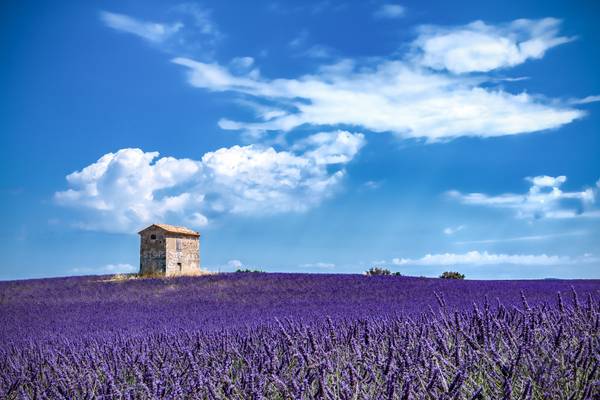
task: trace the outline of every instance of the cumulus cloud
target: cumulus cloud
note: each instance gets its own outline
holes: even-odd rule
[[[448,28],[433,26],[425,26],[420,28],[419,36],[413,44],[418,53],[418,62],[427,67],[438,70],[447,70],[457,74],[473,72],[485,72],[500,68],[512,67],[528,60],[542,58],[547,50],[558,45],[566,43],[574,39],[559,35],[560,21],[551,17],[537,20],[519,19],[507,24],[495,26],[486,24],[482,21],[477,21],[464,26]]]
[[[382,5],[372,14],[377,18],[388,18],[392,19],[399,18],[404,16],[406,11],[402,5],[398,4],[387,3]]]
[[[526,93],[510,93],[495,85],[497,78],[481,75],[477,77],[455,75],[434,66],[432,51],[424,50],[420,56],[401,59],[356,60],[344,59],[333,64],[323,65],[314,73],[293,78],[270,79],[263,77],[257,67],[246,73],[235,73],[225,66],[217,63],[206,63],[183,57],[176,57],[171,61],[186,68],[188,73],[188,82],[193,86],[212,91],[228,91],[269,104],[273,112],[257,116],[257,121],[243,122],[221,119],[218,125],[223,129],[260,133],[270,131],[290,131],[303,125],[320,126],[358,126],[374,132],[391,132],[403,138],[418,138],[430,141],[446,140],[462,136],[490,137],[528,133],[559,127],[584,116],[584,112],[573,107],[573,104]],[[557,29],[557,22],[517,20],[510,25],[523,30],[527,25],[531,43],[556,43],[567,39],[549,35]],[[472,26],[493,30],[507,41],[512,40],[510,32],[479,23]],[[415,43],[415,47],[429,49],[426,39],[434,34],[423,31]],[[522,61],[534,56],[541,57],[544,52],[530,50]]]
[[[589,188],[579,191],[570,192],[561,190],[560,186],[566,182],[566,176],[553,177],[549,176],[538,176],[526,178],[532,185],[526,194],[503,194],[494,196],[481,193],[473,193],[463,194],[457,191],[449,191],[448,195],[466,205],[475,205],[496,208],[514,209],[518,218],[553,218],[558,219],[578,217],[600,217],[600,213],[596,210],[590,209],[595,202],[597,189]]]
[[[79,171],[74,172],[66,176],[69,189],[55,193],[55,199],[60,205],[92,210],[99,216],[98,220],[99,228],[106,228],[113,226],[117,230],[131,228],[132,222],[145,222],[163,218],[168,212],[181,213],[192,203],[202,203],[203,194],[183,192],[166,193],[160,196],[156,194],[187,182],[197,176],[202,170],[201,163],[188,159],[177,159],[170,157],[164,157],[152,162],[159,156],[158,152],[144,152],[140,149],[122,149],[114,153],[108,153],[95,162]],[[92,222],[89,226],[85,223],[82,227],[96,228],[96,223]]]
[[[67,176],[68,189],[55,193],[55,200],[61,205],[83,210],[86,217],[80,224],[82,228],[111,231],[128,232],[155,221],[176,220],[195,226],[207,225],[210,216],[226,213],[252,215],[303,211],[316,206],[335,191],[345,175],[344,165],[351,161],[365,143],[363,134],[341,131],[324,133],[318,133],[303,140],[291,151],[278,151],[271,147],[253,145],[224,148],[204,154],[200,160],[159,157],[159,152],[145,152],[140,149],[122,149],[114,153],[108,153],[92,164]]]
[[[504,265],[509,264],[513,265],[542,266],[562,265],[586,262],[597,262],[598,258],[587,255],[576,257],[562,256],[541,254],[537,255],[523,254],[497,254],[475,251],[471,251],[461,254],[452,253],[434,254],[428,254],[421,258],[414,259],[408,258],[393,258],[392,263],[397,265],[436,266],[471,265],[477,266],[484,265]]]
[[[364,144],[362,136],[357,138],[357,136],[346,131],[339,131],[334,135],[328,132],[323,132],[312,135],[307,138],[296,143],[291,149],[304,150],[307,156],[314,159],[319,164],[341,164],[348,163]]]

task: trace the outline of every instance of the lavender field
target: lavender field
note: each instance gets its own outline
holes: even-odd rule
[[[103,276],[0,282],[0,399],[52,398],[195,399],[589,399],[600,397],[600,282],[591,280],[571,281],[463,281],[387,276],[275,274],[240,273],[198,277],[112,281]]]

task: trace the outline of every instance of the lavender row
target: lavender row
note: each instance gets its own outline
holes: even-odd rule
[[[219,399],[517,399],[593,399],[600,395],[600,322],[599,303],[589,295],[586,302],[557,300],[552,304],[530,305],[523,296],[520,307],[484,304],[468,310],[454,311],[448,308],[442,294],[437,294],[440,307],[415,317],[401,316],[390,317],[321,319],[311,323],[288,319],[251,328],[226,329],[219,332],[181,331],[138,337],[118,334],[86,339],[57,339],[52,342],[11,345],[0,350],[0,397],[8,399],[26,398]]]
[[[327,316],[349,318],[362,318],[400,314],[416,316],[436,304],[434,293],[443,293],[448,308],[459,310],[469,309],[474,302],[481,304],[486,296],[493,302],[498,299],[507,306],[520,304],[520,292],[525,293],[531,305],[555,302],[556,293],[570,291],[572,286],[583,298],[589,294],[600,300],[600,281],[452,281],[437,279],[398,277],[371,277],[352,275],[266,274],[242,273],[190,278],[133,280],[121,282],[110,281],[107,277],[86,277],[36,280],[17,282],[0,282],[0,344],[26,340],[40,341],[63,335],[72,338],[98,336],[117,332],[130,335],[144,335],[169,331],[212,330],[259,325],[278,318],[292,317],[296,320],[312,321]]]

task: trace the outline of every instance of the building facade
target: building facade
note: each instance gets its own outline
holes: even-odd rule
[[[167,276],[186,275],[197,274],[200,270],[200,234],[187,228],[174,226],[165,224],[154,224],[138,232],[140,236],[140,274],[145,275],[162,275]]]

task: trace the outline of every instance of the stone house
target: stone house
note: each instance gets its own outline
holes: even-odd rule
[[[200,270],[199,241],[200,237],[199,233],[184,227],[175,226],[164,224],[153,224],[139,232],[140,238],[140,274],[156,274],[168,276],[191,274],[197,274]]]

